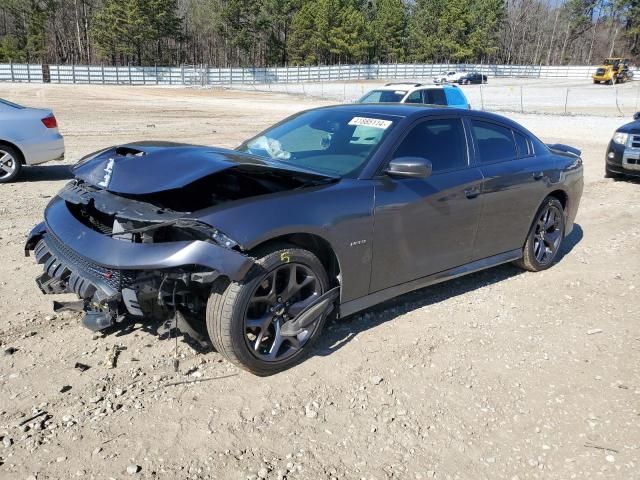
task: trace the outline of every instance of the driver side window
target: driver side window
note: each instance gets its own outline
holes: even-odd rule
[[[413,128],[402,141],[395,152],[393,158],[412,156],[424,158],[432,162],[432,169],[433,173],[463,168],[468,165],[467,146],[463,125],[461,119],[455,118],[428,120],[420,123]]]

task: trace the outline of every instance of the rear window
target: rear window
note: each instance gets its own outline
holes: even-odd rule
[[[400,90],[374,90],[361,97],[358,103],[398,103],[403,99],[407,92]]]
[[[506,127],[491,123],[474,120],[472,122],[472,130],[477,142],[480,155],[480,159],[482,163],[490,163],[514,159],[517,155],[516,146],[511,129]]]
[[[5,109],[13,108],[16,109],[23,109],[26,108],[22,106],[6,100],[4,99],[0,99],[0,108]]]

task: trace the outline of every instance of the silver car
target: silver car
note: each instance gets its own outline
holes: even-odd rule
[[[23,165],[35,165],[54,160],[60,160],[64,158],[64,140],[58,130],[57,121],[51,110],[30,108],[24,107],[5,100],[0,99],[0,183],[5,183],[13,180],[19,175]]]

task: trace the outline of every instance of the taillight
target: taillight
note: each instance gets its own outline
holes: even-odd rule
[[[57,122],[56,118],[53,114],[51,115],[46,117],[41,120],[43,124],[44,124],[46,128],[57,128]]]

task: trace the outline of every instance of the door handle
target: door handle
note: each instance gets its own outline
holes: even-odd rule
[[[535,180],[539,180],[543,178],[544,176],[544,172],[534,172],[532,175],[533,179]]]
[[[469,199],[473,199],[479,196],[480,192],[480,189],[476,187],[472,187],[465,189],[464,192],[467,198]]]

